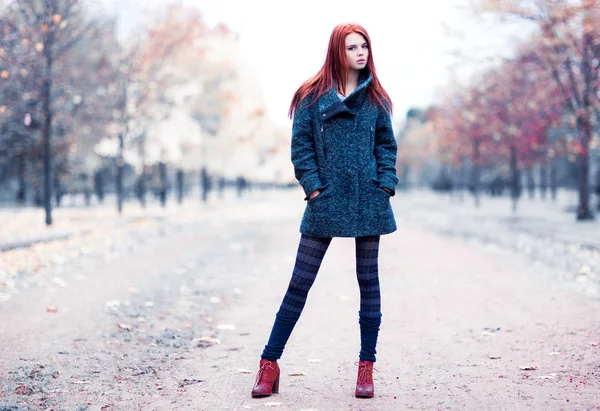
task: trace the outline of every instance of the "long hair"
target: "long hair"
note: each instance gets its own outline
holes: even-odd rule
[[[346,57],[345,44],[346,36],[352,33],[357,33],[363,36],[366,40],[369,52],[367,63],[367,67],[373,77],[368,89],[368,95],[371,101],[377,103],[391,114],[392,110],[392,103],[388,94],[384,89],[378,79],[375,68],[373,57],[373,51],[370,38],[366,30],[361,25],[350,23],[344,23],[336,26],[332,32],[330,38],[325,62],[317,74],[303,83],[294,94],[288,114],[291,119],[295,111],[301,103],[307,96],[312,95],[312,102],[316,101],[319,97],[332,89],[336,83],[344,91],[346,87],[347,73],[349,69]]]

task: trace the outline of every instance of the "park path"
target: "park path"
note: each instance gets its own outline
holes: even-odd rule
[[[533,264],[504,250],[486,248],[454,237],[444,236],[399,219],[399,231],[382,238],[380,257],[383,318],[375,373],[376,397],[368,401],[353,398],[359,340],[358,313],[359,298],[354,269],[354,245],[352,239],[336,239],[332,242],[301,318],[280,361],[282,372],[279,395],[256,400],[249,397],[260,355],[292,270],[299,235],[297,231],[303,205],[301,192],[253,193],[252,198],[202,210],[203,217],[179,215],[175,226],[167,219],[160,220],[160,230],[142,246],[123,250],[106,258],[81,258],[60,266],[62,283],[25,290],[0,304],[0,397],[0,410],[264,410],[450,410],[591,410],[600,409],[600,304],[594,299],[544,275]],[[397,213],[402,213],[402,195],[392,199]]]

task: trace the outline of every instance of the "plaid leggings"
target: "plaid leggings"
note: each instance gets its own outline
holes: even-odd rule
[[[286,343],[305,305],[308,293],[315,280],[325,254],[331,242],[331,238],[319,238],[302,235],[300,241],[295,264],[288,288],[276,317],[270,337],[261,357],[262,359],[276,360],[280,358]],[[361,330],[361,343],[360,360],[375,361],[375,348],[381,319],[380,304],[380,291],[378,273],[378,262],[379,236],[359,237],[355,239],[357,277],[360,291],[360,301],[359,322]]]

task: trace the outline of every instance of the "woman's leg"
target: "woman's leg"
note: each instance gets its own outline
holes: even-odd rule
[[[362,361],[370,361],[375,362],[376,347],[379,329],[381,321],[381,307],[380,288],[378,274],[378,266],[379,236],[369,236],[367,237],[357,237],[355,241],[356,249],[356,269],[358,282],[360,290],[360,304],[359,319],[361,338],[361,347],[359,358]]]
[[[278,312],[267,344],[261,356],[262,359],[274,361],[280,358],[293,329],[304,307],[308,293],[316,277],[322,261],[332,238],[319,238],[302,235],[299,244],[295,265],[289,285]]]

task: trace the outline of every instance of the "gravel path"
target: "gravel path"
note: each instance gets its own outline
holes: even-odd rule
[[[257,365],[292,269],[299,235],[297,229],[303,205],[300,191],[282,193],[266,193],[240,203],[162,219],[142,244],[75,258],[41,271],[44,285],[21,287],[28,275],[22,274],[10,299],[0,303],[0,390],[0,410],[299,410],[522,410],[600,410],[600,323],[599,301],[563,280],[540,272],[540,265],[507,248],[491,247],[426,228],[416,219],[399,218],[399,232],[382,238],[380,261],[383,318],[375,375],[376,397],[370,401],[353,398],[359,340],[358,317],[358,289],[354,272],[354,245],[352,239],[334,239],[302,315],[281,361],[280,394],[256,400],[249,397]],[[400,195],[393,199],[398,214],[402,213],[410,200]]]

